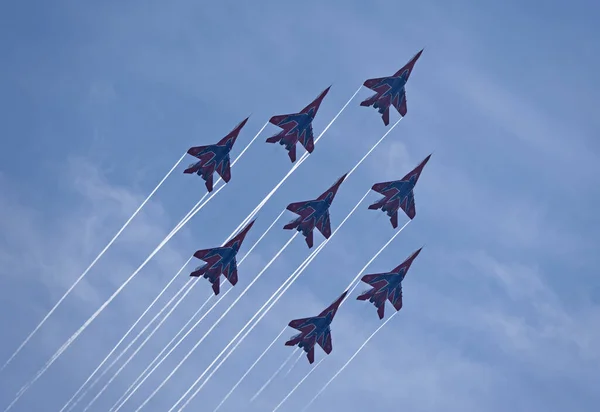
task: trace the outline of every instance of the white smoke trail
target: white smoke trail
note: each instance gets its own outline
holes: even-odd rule
[[[141,349],[160,327],[169,317],[177,307],[185,298],[190,291],[195,286],[196,282],[194,282],[180,298],[176,303],[169,311],[161,321],[128,359],[101,390],[96,396],[87,406],[84,411],[88,409],[95,401],[107,388],[118,375]],[[237,264],[238,269],[242,265],[245,260],[258,245],[281,217],[284,215],[285,208],[269,227],[268,227]],[[129,348],[141,334],[145,330],[143,330],[118,357],[113,363],[114,364]],[[188,284],[192,283],[194,279],[191,279],[178,291],[176,296],[182,292]],[[162,313],[171,302],[170,300],[161,310],[158,314]],[[209,302],[210,296],[202,306],[201,309]],[[153,322],[154,319],[149,322],[146,328]]]
[[[250,327],[243,336],[226,356],[221,361],[215,368],[207,378],[195,391],[179,410],[184,409],[199,392],[219,368],[257,325],[273,306],[283,295],[291,285],[316,257],[329,241],[334,237],[337,232],[353,214],[369,193],[371,191],[367,191],[346,217],[342,221],[329,238],[324,241],[314,252],[310,254],[294,273],[280,287],[246,324],[213,361],[168,412],[172,411],[188,394],[200,381],[213,365],[244,331],[246,328]],[[251,322],[260,314],[260,316],[250,328]],[[266,310],[265,308],[270,303]]]
[[[347,295],[346,299],[343,300],[338,308],[339,309],[352,293],[356,287],[360,284],[359,279],[363,274],[366,270],[373,262],[392,242],[408,225],[413,220],[408,220],[401,228],[397,230],[395,234],[380,248],[378,252],[374,254],[371,258],[363,267],[349,284],[345,290],[352,288]]]
[[[195,285],[195,281],[199,279],[190,279],[188,282],[190,285],[185,292],[171,308],[168,312],[129,357],[124,363],[113,375],[109,380],[83,410],[83,412],[87,411],[106,390],[114,380],[120,373],[130,362],[152,337],[156,332],[185,298]],[[200,312],[210,301],[210,295],[205,301],[200,308]],[[161,311],[169,305],[167,304]],[[183,291],[182,287],[179,292]],[[125,353],[126,349],[121,353]]]
[[[343,300],[338,308],[339,309],[352,293],[356,287],[360,284],[359,279],[366,270],[372,263],[406,227],[412,220],[408,220],[379,250],[363,267],[355,277],[350,283],[346,290],[352,287],[351,291],[347,294],[347,298]],[[306,376],[287,396],[286,399],[293,394],[293,393],[300,385],[304,381]],[[367,343],[368,342],[373,335],[367,339]],[[362,349],[363,346],[358,350]],[[388,322],[386,321],[384,324]],[[351,286],[354,285],[354,287]]]
[[[325,390],[333,381],[349,364],[360,352],[366,345],[375,335],[378,332],[395,316],[400,312],[395,312],[387,319],[374,331],[349,359],[338,371],[318,392],[311,400],[302,410],[302,412],[306,410]]]
[[[293,357],[297,353],[298,349],[299,348],[295,348],[286,359],[282,364],[271,376],[259,390],[250,400],[250,403],[252,403],[269,385],[285,366]],[[300,359],[303,353],[300,353],[300,356],[297,358]]]
[[[232,388],[225,396],[221,402],[216,407],[213,412],[216,412],[228,399],[235,390],[241,383],[245,378],[253,369],[260,361],[268,351],[277,341],[283,334],[288,327],[284,328],[270,344],[267,348],[249,368],[244,374]]]
[[[181,411],[188,404],[207,382],[210,378],[222,364],[232,353],[235,349],[266,313],[266,311],[259,319],[242,338],[236,345],[226,356],[221,362],[209,376],[202,384],[193,394],[180,409]],[[401,118],[392,125],[392,126],[372,147],[347,174],[346,179],[350,176],[375,149],[396,126],[400,122]],[[343,224],[362,202],[370,192],[369,190],[350,213],[338,227],[333,233],[332,236],[319,246],[319,248],[314,252],[306,259],[314,258],[317,254],[331,238]],[[208,368],[196,381],[188,390],[177,402],[171,409],[175,408],[200,380],[208,370]],[[209,367],[210,368],[218,359],[223,353],[233,342],[232,340],[227,347],[222,351]],[[287,287],[282,294],[274,301],[276,302],[287,289]],[[297,278],[304,268],[303,268],[294,279]],[[237,339],[238,334],[233,340]],[[263,309],[261,308],[259,311]],[[257,313],[255,316],[259,314]]]
[[[217,320],[202,337],[192,348],[180,362],[152,393],[136,410],[136,412],[142,409],[170,379],[181,366],[212,331],[243,296],[250,288],[262,275],[296,237],[299,233],[297,231],[275,255],[244,290],[238,297]],[[192,330],[191,330],[182,338],[184,339]],[[160,365],[161,361],[156,366]]]
[[[254,217],[262,208],[275,193],[291,175],[308,157],[310,153],[305,152],[294,164],[288,172],[282,179],[264,198],[247,217],[248,221]],[[329,123],[325,128],[315,139],[315,146],[330,127],[346,108],[358,93],[362,87],[361,85],[356,91]]]
[[[306,151],[301,157],[284,177],[260,203],[255,208],[246,219],[245,222],[250,221],[261,209],[266,203],[274,194],[278,189],[297,168],[306,160],[309,154]],[[326,132],[359,92],[362,86],[356,90],[356,91],[324,129],[318,136],[315,140],[315,145],[321,139]],[[216,190],[215,194],[219,192],[222,187]]]
[[[3,412],[7,412],[20,398],[46,371],[78,337],[100,314],[116,297],[139,272],[170,239],[225,186],[225,184],[216,190],[202,203],[194,205],[193,212],[188,213],[169,234],[134,272],[101,306],[67,341],[36,374],[33,379],[26,384],[20,389],[15,398]],[[269,123],[265,124],[254,137],[247,146],[250,146]],[[234,166],[236,162],[240,159],[242,154],[246,151],[247,147],[232,163],[230,167]],[[130,333],[133,327],[127,332]],[[222,180],[218,179],[217,183]]]
[[[293,369],[301,359],[303,354],[305,353],[301,352],[300,353],[299,355],[290,368],[286,373],[284,376],[284,378],[288,376],[291,372]]]
[[[93,383],[82,394],[77,401],[73,402],[79,393],[84,389],[86,384],[90,381],[108,360],[126,337],[128,334],[127,332],[122,339],[115,346],[74,394],[62,408],[59,412],[62,412],[71,404],[69,411],[74,408],[99,381],[137,340],[146,330],[162,313],[172,302],[180,294],[183,289],[180,289],[168,302],[162,310],[156,314],[152,320],[146,325],[130,343],[113,361]],[[146,314],[156,301],[158,301],[191,260],[190,257],[163,289],[147,309],[142,314],[130,329],[132,330]]]
[[[113,406],[111,410],[119,410],[124,404],[156,369],[190,333],[214,308],[231,290],[231,288],[219,297],[219,299],[209,309],[175,345],[162,359],[158,360],[171,344],[187,327],[192,321],[198,313],[194,314],[177,334],[154,359],[151,363],[138,377],[135,381],[126,391]],[[238,268],[279,220],[286,210],[284,209],[265,231],[243,257],[238,264]],[[158,362],[146,376],[143,375],[157,362]],[[262,274],[266,269],[266,268],[260,273]]]
[[[272,412],[276,412],[285,402],[295,391],[318,367],[326,358],[322,358],[298,383],[284,398],[272,411]]]
[[[199,308],[180,330],[167,344],[152,361],[136,379],[127,389],[123,395],[116,401],[110,409],[109,412],[112,412],[117,406],[121,404],[124,398],[130,394],[134,387],[137,389],[137,385],[140,380],[145,376],[146,372],[156,364],[159,360],[164,352],[168,350],[175,341],[187,328],[189,324],[195,320],[197,316],[199,316],[202,310],[204,305],[200,308]],[[206,313],[202,317],[198,322],[205,318],[212,308]],[[211,294],[207,302],[207,303],[216,295]],[[223,295],[226,295],[230,289]]]
[[[64,294],[45,316],[42,320],[26,338],[4,364],[0,369],[0,372],[4,370],[20,352],[23,348],[52,315],[72,291],[95,265],[98,261],[112,245],[121,234],[124,231],[145,205],[186,156],[185,152],[181,157],[163,178],[142,203],[125,223],[104,248]]]

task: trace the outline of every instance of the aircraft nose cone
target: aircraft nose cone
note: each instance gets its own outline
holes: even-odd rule
[[[247,228],[244,228],[243,232],[246,233],[251,229],[254,224],[256,220],[256,219],[252,220],[246,227]]]
[[[253,220],[237,235],[238,239],[239,239],[243,241],[245,237],[249,231],[252,227],[255,222],[255,220]]]
[[[244,119],[244,120],[240,122],[238,126],[237,125],[236,129],[240,129],[243,128],[249,119],[250,116],[248,116],[248,117]]]
[[[349,172],[347,172],[347,173],[340,177],[337,182],[336,182],[334,186],[337,188],[341,185],[347,176],[348,176]]]
[[[347,295],[349,291],[347,289],[334,303],[333,307],[337,310],[337,309],[340,305]]]
[[[348,174],[347,172],[345,175],[344,175],[340,178],[338,180],[329,190],[331,193],[332,191],[333,196],[335,196],[340,186]]]
[[[421,248],[412,253],[402,264],[400,267],[404,267],[407,272],[409,269],[414,261],[420,253],[423,248],[422,246]]]

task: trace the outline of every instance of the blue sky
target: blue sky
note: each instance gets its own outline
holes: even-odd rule
[[[16,2],[2,4],[0,102],[3,149],[0,153],[0,323],[3,332],[0,359],[7,359],[188,147],[217,141],[247,115],[252,114],[234,149],[234,157],[272,115],[297,111],[333,83],[313,125],[318,134],[365,79],[392,74],[420,49],[426,47],[407,85],[408,115],[340,189],[331,210],[334,229],[373,183],[401,177],[434,150],[416,189],[417,217],[368,269],[367,274],[390,270],[421,245],[427,244],[404,281],[404,308],[374,339],[313,406],[351,410],[391,408],[463,411],[596,410],[600,360],[600,285],[597,254],[600,159],[598,104],[597,4],[590,1],[563,2],[553,1],[456,2],[422,1],[417,6],[383,1],[277,2],[186,2]],[[232,181],[164,248],[15,406],[14,411],[59,410],[186,260],[195,250],[219,245],[292,166],[283,148],[263,142],[276,128],[270,126],[232,170]],[[10,366],[0,374],[0,401],[8,406],[15,393],[137,267],[205,192],[202,179],[182,174],[187,158],[98,264]],[[394,232],[385,217],[366,209],[366,201],[189,406],[211,410],[290,319],[313,315],[329,304]],[[316,197],[356,163],[386,130],[375,110],[357,106],[371,92],[363,90],[318,143],[314,152],[264,207],[246,241],[248,248],[288,203]],[[255,312],[310,252],[298,237],[149,404],[150,410],[168,410]],[[300,410],[380,323],[372,306],[351,300],[342,307],[333,324],[334,352],[288,401],[283,410]],[[280,228],[293,216],[287,213],[240,269],[240,282],[227,298],[142,387],[123,410],[135,410],[292,234]],[[224,406],[223,411],[272,409],[310,369],[304,358],[287,378],[276,379],[252,406],[247,401],[293,350],[282,345],[291,328]],[[91,409],[106,411],[210,294],[209,284],[200,283],[147,345]],[[189,265],[161,303],[187,281]]]

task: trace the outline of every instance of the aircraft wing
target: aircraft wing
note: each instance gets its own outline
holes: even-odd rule
[[[329,238],[330,237],[332,232],[331,231],[330,216],[329,211],[326,211],[325,214],[322,219],[318,220],[316,224],[317,229],[320,231],[325,238]]]
[[[306,327],[306,325],[311,323],[309,322],[313,320],[313,317],[310,317],[306,318],[302,318],[293,320],[289,322],[288,326],[303,332]]]
[[[297,113],[293,113],[295,114],[286,114],[273,116],[269,121],[269,123],[279,126],[287,119],[293,116],[297,115]]]
[[[205,249],[196,251],[193,256],[198,259],[205,261],[207,261],[206,257],[212,252],[214,251],[214,248],[210,248],[212,249]]]
[[[389,77],[384,77],[380,78],[375,78],[366,80],[362,85],[374,91],[380,92],[380,90],[378,90],[378,85],[379,85]]]
[[[233,286],[235,286],[238,281],[237,264],[235,259],[232,259],[229,264],[225,267],[223,273],[224,275],[231,284]]]
[[[207,146],[200,146],[192,147],[189,149],[188,149],[187,153],[199,159],[202,159],[201,153],[208,149],[210,149],[210,145],[205,145]]]
[[[231,172],[230,168],[231,168],[229,155],[227,155],[218,166],[215,170],[221,177],[226,183],[230,181],[231,177]]]
[[[331,334],[330,330],[328,330],[317,339],[317,343],[319,344],[326,354],[330,354],[332,350],[332,341]]]
[[[383,278],[381,277],[387,273],[377,273],[375,274],[370,274],[364,275],[360,280],[372,286],[374,286]]]
[[[303,214],[299,212],[300,209],[308,204],[311,201],[300,201],[302,202],[297,202],[289,204],[286,208],[288,210],[299,215]]]
[[[388,182],[383,182],[377,183],[372,186],[371,190],[375,191],[381,194],[384,194],[384,190],[390,186],[392,184],[396,182],[397,181],[386,181]]]

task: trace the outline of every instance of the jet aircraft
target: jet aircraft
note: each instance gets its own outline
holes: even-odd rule
[[[215,295],[220,294],[220,278],[222,273],[233,287],[235,286],[238,280],[237,265],[236,256],[248,232],[255,222],[252,221],[238,234],[223,246],[215,248],[200,250],[196,251],[193,256],[206,262],[203,266],[198,267],[189,275],[193,277],[203,277],[209,280]]]
[[[424,50],[421,50],[404,66],[392,76],[388,77],[376,78],[366,80],[363,85],[368,88],[376,92],[376,93],[359,104],[366,107],[373,106],[382,116],[383,122],[387,127],[389,124],[389,108],[392,104],[403,118],[407,114],[407,108],[405,86],[416,62]]]
[[[331,227],[329,209],[341,184],[345,178],[347,174],[345,174],[331,187],[314,200],[304,201],[289,204],[286,209],[300,216],[283,227],[287,230],[295,229],[303,234],[309,248],[313,248],[313,232],[315,227],[320,231],[325,238],[331,237]]]
[[[397,228],[398,224],[398,209],[401,208],[411,220],[415,217],[416,213],[413,189],[417,182],[424,167],[430,158],[430,153],[419,165],[400,180],[377,183],[372,186],[372,190],[384,195],[384,197],[367,208],[374,210],[380,209],[388,214],[393,228]]]
[[[202,177],[209,192],[213,191],[213,173],[216,171],[226,183],[230,181],[231,177],[230,162],[230,152],[241,130],[249,119],[247,117],[227,135],[217,143],[210,145],[193,147],[188,150],[187,153],[199,159],[199,161],[189,166],[183,173],[190,174],[195,173]]]
[[[386,300],[389,300],[398,312],[402,307],[402,283],[413,261],[419,254],[422,247],[410,256],[401,264],[391,271],[386,273],[370,274],[363,276],[361,280],[373,287],[356,298],[362,301],[368,300],[375,305],[377,309],[377,313],[380,319],[384,318],[384,313]]]
[[[317,316],[293,320],[287,325],[302,332],[293,337],[284,344],[287,346],[293,346],[297,345],[307,353],[307,357],[310,364],[314,363],[314,347],[317,342],[322,348],[326,354],[330,354],[332,350],[332,342],[330,325],[338,309],[348,292],[346,290],[339,298]]]
[[[308,153],[312,153],[314,149],[314,138],[312,124],[322,101],[328,92],[331,86],[326,89],[312,102],[301,111],[297,113],[274,116],[268,121],[284,130],[267,139],[266,142],[271,143],[278,143],[284,146],[292,163],[296,161],[296,143],[299,142],[304,146]]]

